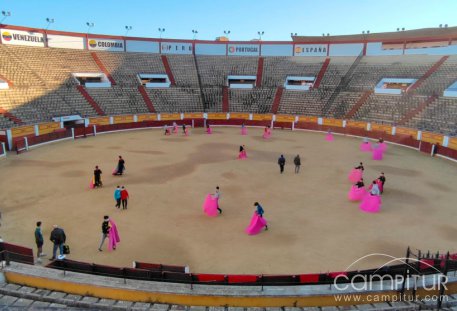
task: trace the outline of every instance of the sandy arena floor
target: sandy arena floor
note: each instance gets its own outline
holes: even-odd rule
[[[325,142],[323,133],[275,130],[271,141],[261,139],[262,129],[249,129],[249,136],[241,136],[239,128],[215,128],[213,136],[204,134],[202,129],[196,129],[190,137],[164,137],[162,130],[144,130],[111,134],[48,145],[17,156],[13,154],[0,161],[0,207],[3,217],[0,234],[5,241],[35,248],[34,231],[36,220],[43,220],[44,248],[49,257],[53,246],[48,237],[54,223],[65,228],[71,250],[70,259],[120,266],[130,266],[133,260],[155,263],[189,265],[192,272],[225,273],[307,273],[343,270],[359,257],[375,252],[404,257],[407,246],[424,250],[456,250],[456,163],[431,157],[410,149],[390,145],[383,162],[372,161],[370,155],[359,151],[360,139],[337,136],[334,142]],[[371,181],[383,170],[387,178],[381,214],[367,214],[360,211],[357,203],[351,203],[346,198],[350,185],[346,175],[360,160],[365,164],[365,181]],[[117,222],[122,241],[115,252],[97,252],[103,215],[109,215]],[[263,205],[270,229],[254,237],[244,233],[254,209],[255,200]],[[214,191],[216,184],[221,187],[222,217],[207,218],[202,211],[202,203],[206,194]],[[116,185],[125,185],[131,196],[128,211],[114,209],[113,191]],[[91,191],[88,187],[95,164],[103,170],[104,188]],[[110,174],[117,163],[118,154],[126,158],[126,176],[117,177]],[[366,268],[385,263],[384,259],[363,260],[356,268]],[[280,175],[277,159],[282,152],[287,158],[285,174]],[[246,145],[249,160],[236,160],[240,143]],[[300,174],[294,175],[293,156],[301,154],[302,166]]]

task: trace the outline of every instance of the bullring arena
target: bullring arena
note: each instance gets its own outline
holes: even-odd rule
[[[71,259],[118,266],[129,266],[133,260],[189,266],[193,272],[218,273],[291,274],[336,271],[342,271],[354,261],[366,254],[383,252],[398,257],[404,256],[407,247],[418,245],[426,249],[448,250],[453,247],[455,230],[452,218],[446,217],[455,208],[452,199],[457,188],[453,182],[455,163],[442,159],[435,159],[405,147],[391,146],[382,162],[373,161],[370,156],[359,151],[360,139],[337,136],[334,142],[326,142],[322,133],[282,130],[275,130],[271,141],[262,139],[263,128],[249,129],[249,136],[241,136],[239,128],[215,127],[212,136],[197,128],[188,138],[182,135],[164,136],[162,129],[145,130],[110,134],[49,145],[18,156],[9,157],[0,163],[2,180],[3,213],[8,216],[2,229],[9,242],[33,248],[29,230],[37,219],[46,224],[42,232],[48,237],[54,223],[64,227],[72,248]],[[351,183],[346,179],[349,172],[360,161],[364,161],[366,178],[374,179],[383,170],[388,179],[383,197],[382,213],[373,215],[361,212],[357,204],[346,199]],[[104,215],[109,215],[116,221],[123,241],[115,252],[98,253],[99,227]],[[270,226],[269,232],[253,237],[244,234],[257,200],[264,206]],[[223,213],[219,218],[208,218],[201,210],[206,193],[213,193],[217,184],[221,187],[222,196],[220,203]],[[127,185],[131,198],[127,210],[116,210],[112,193],[117,185]],[[103,170],[103,189],[90,190],[88,186],[93,168],[97,163]],[[110,175],[120,154],[126,159],[127,171],[123,177]],[[284,175],[279,174],[277,159],[283,153],[288,161]],[[292,160],[299,153],[302,159],[301,173],[294,175]],[[238,146],[245,144],[249,159],[238,161]],[[383,263],[367,260],[359,268],[370,268]],[[46,254],[52,254],[52,245],[48,244]],[[36,214],[41,215],[39,219],[29,217]]]
[[[222,42],[139,38],[65,32],[0,24],[0,143],[1,260],[0,306],[8,308],[64,308],[180,310],[232,310],[236,307],[299,310],[400,310],[456,308],[457,266],[455,212],[457,141],[456,133],[457,93],[457,31],[454,27],[348,37],[293,37],[291,42]],[[99,249],[103,216],[115,221],[121,239],[115,250]],[[350,182],[347,175],[363,161],[366,194],[355,202],[348,200],[348,192],[356,181]],[[48,240],[54,225],[64,228],[71,251],[64,257],[52,258],[53,244]],[[220,186],[219,206],[223,213],[209,218],[202,208],[206,196]],[[126,187],[130,195],[127,210],[115,208],[114,191],[117,185]],[[38,258],[33,232],[36,221],[42,221],[45,257]],[[376,279],[368,289],[352,286],[371,276],[398,280],[393,284]],[[381,194],[367,187],[384,172],[386,180]],[[103,187],[91,188],[95,165],[102,170]],[[111,175],[118,164],[118,155],[124,157],[126,170],[122,176]],[[383,202],[373,213],[367,213],[364,204],[374,198]],[[261,224],[261,231],[252,235],[251,217]],[[293,160],[297,153],[301,158],[300,172],[295,174]],[[280,174],[278,156],[286,156],[285,172]],[[373,147],[367,152],[360,151],[363,140]],[[238,159],[240,148],[243,144],[248,158]],[[163,134],[176,121],[177,133]],[[387,146],[381,160],[375,158],[383,146]],[[253,204],[258,201],[264,209],[264,216]],[[181,125],[186,124],[189,135],[182,133]],[[351,299],[338,300],[342,293]],[[271,129],[270,139],[262,136]],[[436,41],[448,43],[437,48]],[[242,124],[248,133],[242,136]]]

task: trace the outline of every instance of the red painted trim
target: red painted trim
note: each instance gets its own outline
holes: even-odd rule
[[[176,85],[173,73],[169,64],[168,59],[166,55],[161,55],[162,62],[164,66],[166,72],[170,80],[171,85],[174,86]]]
[[[367,46],[367,42],[364,42],[363,44],[363,48],[362,52],[363,56],[366,56]]]
[[[1,74],[0,75],[0,79],[8,83],[9,87],[12,87],[13,85],[13,83],[8,79]]]
[[[90,53],[93,58],[95,62],[99,68],[107,77],[111,83],[112,85],[116,85],[116,83],[114,79],[104,65],[102,61],[101,61],[96,53],[97,52],[92,52]]]
[[[329,57],[330,45],[328,42],[327,47],[327,55],[325,56]]]

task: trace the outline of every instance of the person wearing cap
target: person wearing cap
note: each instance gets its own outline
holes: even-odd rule
[[[101,253],[102,249],[102,247],[106,238],[108,238],[110,228],[109,217],[110,216],[106,216],[108,215],[104,216],[104,221],[103,221],[101,226],[102,230],[102,236],[100,244],[98,249]]]
[[[56,258],[57,249],[59,249],[60,253],[59,259],[64,259],[65,257],[63,249],[64,244],[66,241],[66,236],[64,230],[56,225],[54,225],[50,237],[50,239],[53,243],[53,254],[52,258],[49,259],[51,260],[55,260]]]

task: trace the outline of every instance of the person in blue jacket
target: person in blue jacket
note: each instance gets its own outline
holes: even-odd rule
[[[121,189],[119,185],[118,185],[114,192],[114,199],[116,200],[116,204],[115,206],[116,208],[120,208],[121,202]]]
[[[255,202],[254,205],[256,208],[257,209],[256,212],[259,216],[263,218],[264,211],[261,205],[257,202]],[[265,228],[265,230],[268,230],[268,225],[266,225]]]

